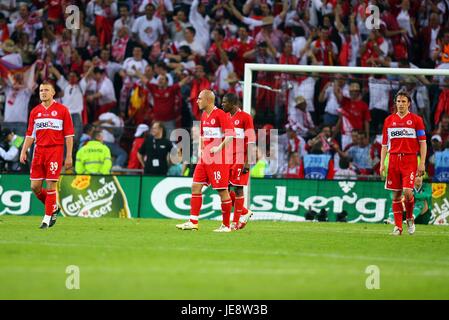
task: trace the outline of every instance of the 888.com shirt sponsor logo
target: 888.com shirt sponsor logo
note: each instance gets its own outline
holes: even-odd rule
[[[416,133],[415,129],[411,128],[389,128],[388,131],[389,137],[390,139],[395,138],[416,138]]]

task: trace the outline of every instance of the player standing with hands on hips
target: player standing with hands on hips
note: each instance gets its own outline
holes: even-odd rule
[[[389,116],[384,121],[380,166],[381,175],[385,170],[384,164],[387,152],[389,152],[389,157],[388,170],[385,185],[385,189],[393,191],[393,195],[392,210],[394,214],[395,226],[392,235],[402,235],[402,213],[403,209],[401,199],[404,192],[405,200],[407,230],[409,234],[415,233],[415,226],[413,217],[414,201],[413,191],[414,187],[414,182],[416,175],[421,176],[425,174],[425,162],[427,150],[425,127],[421,117],[409,111],[411,99],[408,93],[400,91],[395,98],[395,104],[398,112]],[[418,166],[417,152],[420,156],[420,161]]]
[[[66,152],[65,165],[66,169],[72,168],[72,157],[74,130],[73,124],[68,108],[52,99],[55,94],[54,86],[50,83],[44,82],[39,87],[39,92],[41,103],[31,110],[25,141],[23,145],[20,157],[20,162],[25,163],[27,159],[27,151],[35,141],[35,147],[30,170],[31,189],[39,200],[45,205],[45,215],[40,226],[42,230],[53,226],[56,222],[57,215],[60,211],[57,205],[56,198],[56,185],[59,178],[63,163],[64,151],[64,140],[66,145]],[[43,180],[46,180],[47,189],[43,189]]]

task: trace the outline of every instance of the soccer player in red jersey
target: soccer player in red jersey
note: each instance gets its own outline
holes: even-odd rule
[[[393,191],[393,197],[392,210],[394,214],[395,225],[392,235],[402,235],[402,206],[401,197],[404,192],[405,200],[407,228],[409,234],[415,233],[415,226],[413,217],[414,199],[413,193],[415,176],[422,176],[425,171],[425,162],[427,149],[425,127],[421,117],[410,112],[409,109],[411,102],[410,96],[405,92],[399,92],[395,98],[395,102],[397,109],[397,113],[388,116],[384,122],[381,155],[380,166],[381,175],[385,170],[384,164],[387,152],[389,152],[389,160],[385,188]],[[418,166],[417,155],[418,151],[420,156],[420,162]]]
[[[56,185],[59,178],[63,163],[64,149],[64,140],[66,145],[66,154],[65,165],[67,169],[72,168],[72,156],[74,129],[69,110],[63,105],[53,100],[56,91],[51,83],[42,83],[39,88],[41,103],[31,110],[25,141],[21,150],[20,161],[25,164],[27,157],[27,151],[34,142],[35,146],[30,172],[31,188],[35,195],[45,206],[45,215],[40,227],[42,229],[52,227],[56,222],[56,218],[59,211],[56,201]],[[43,180],[46,180],[47,189],[43,189]]]
[[[223,98],[222,105],[224,111],[230,114],[232,124],[234,125],[236,135],[233,141],[233,147],[234,159],[233,164],[230,169],[230,185],[234,186],[234,190],[229,192],[234,206],[234,212],[233,221],[231,225],[231,229],[236,230],[244,228],[251,217],[253,213],[244,207],[244,194],[243,187],[247,186],[249,178],[249,171],[250,167],[249,163],[248,154],[254,155],[256,140],[252,116],[239,108],[239,98],[234,93],[228,93]]]
[[[195,169],[193,177],[190,220],[182,224],[175,225],[177,228],[183,230],[198,230],[198,219],[202,203],[202,189],[204,185],[212,185],[212,188],[217,190],[220,196],[223,219],[223,224],[214,232],[230,232],[230,216],[232,205],[228,190],[230,165],[232,164],[232,155],[226,147],[232,140],[235,135],[234,129],[232,125],[229,117],[225,112],[214,105],[215,100],[215,96],[213,92],[209,90],[204,90],[200,92],[197,100],[199,108],[203,111],[201,118],[200,131],[200,154],[199,156],[200,160]]]

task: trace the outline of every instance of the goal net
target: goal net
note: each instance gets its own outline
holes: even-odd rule
[[[312,220],[326,221],[371,222],[381,222],[387,219],[391,204],[390,195],[384,188],[384,178],[379,172],[382,131],[385,118],[395,111],[394,98],[398,91],[407,92],[411,99],[410,111],[418,114],[424,119],[428,144],[428,158],[424,183],[429,190],[440,188],[436,183],[434,154],[446,139],[439,134],[442,124],[449,126],[449,115],[445,115],[445,98],[449,91],[449,70],[439,69],[421,69],[404,66],[387,68],[343,67],[306,65],[284,65],[246,64],[243,85],[243,110],[253,115],[258,136],[257,161],[252,168],[251,179],[247,190],[246,205],[255,213],[254,219],[297,221]],[[437,210],[439,199],[433,198],[429,201],[433,204],[431,222],[441,217],[442,212]]]

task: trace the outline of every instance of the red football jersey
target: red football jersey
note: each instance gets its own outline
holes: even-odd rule
[[[212,147],[220,145],[224,138],[230,136],[235,136],[235,132],[229,116],[222,110],[216,107],[213,110],[209,116],[207,112],[203,112],[201,118],[200,133],[203,146],[202,153],[202,159],[200,159],[206,163],[224,164],[226,151],[231,149],[229,147],[223,148],[221,155],[212,156],[209,151]],[[227,162],[232,163],[232,154],[227,156]]]
[[[352,101],[344,96],[341,103],[342,108],[340,109],[342,116],[342,133],[344,134],[352,132],[354,130],[364,130],[364,121],[370,121],[371,117],[368,106],[365,102],[361,101]]]
[[[255,143],[256,139],[253,122],[251,115],[245,112],[238,108],[238,111],[231,117],[231,121],[234,126],[236,135],[233,141],[233,152],[235,155],[235,163],[243,163],[247,159],[248,147],[248,143]],[[238,155],[244,155],[242,156]]]
[[[395,153],[416,154],[419,150],[419,141],[421,140],[426,141],[425,127],[421,117],[413,113],[410,112],[402,118],[396,113],[387,117],[384,123],[383,131],[382,146],[388,146],[389,153]]]
[[[64,145],[65,137],[74,136],[74,129],[72,120],[68,109],[63,105],[53,100],[53,103],[47,108],[40,104],[33,108],[30,114],[26,136],[34,138],[36,146],[47,146]]]

